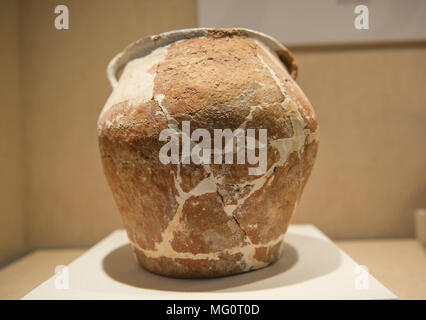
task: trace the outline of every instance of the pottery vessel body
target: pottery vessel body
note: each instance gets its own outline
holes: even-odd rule
[[[318,148],[318,125],[311,105],[295,81],[297,66],[293,56],[286,48],[268,36],[245,29],[186,29],[158,35],[135,42],[112,60],[108,68],[108,74],[113,90],[100,115],[98,122],[99,143],[104,170],[138,261],[144,268],[162,275],[187,278],[223,276],[260,268],[269,265],[280,257],[285,234],[293,212],[311,172]],[[267,165],[264,174],[249,175],[250,164],[204,164],[162,163],[159,159],[160,150],[166,142],[159,139],[162,130],[171,129],[181,132],[183,121],[190,121],[191,132],[199,128],[206,129],[214,136],[214,129],[267,129]]]

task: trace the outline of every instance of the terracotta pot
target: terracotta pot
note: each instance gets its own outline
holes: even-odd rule
[[[297,65],[292,54],[277,41],[263,34],[245,29],[188,29],[169,32],[136,41],[115,57],[110,63],[107,71],[113,90],[100,115],[98,122],[99,143],[105,174],[112,191],[134,252],[141,266],[155,273],[176,277],[213,277],[234,274],[267,266],[279,258],[289,221],[309,176],[316,156],[318,144],[318,125],[311,105],[295,81]],[[215,129],[229,130],[267,129],[266,168],[264,173],[249,174],[250,163],[195,164],[174,163],[165,164],[159,159],[160,150],[167,143],[159,138],[164,129],[173,129],[181,136],[183,121],[189,122],[192,134],[195,129],[207,129],[213,139]]]

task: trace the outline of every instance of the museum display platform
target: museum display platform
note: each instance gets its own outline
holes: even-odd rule
[[[219,299],[397,299],[395,295],[367,272],[365,268],[359,265],[313,225],[291,225],[287,233],[282,258],[276,263],[263,269],[233,276],[211,279],[174,279],[153,274],[139,267],[133,256],[124,230],[115,231],[71,263],[64,269],[58,268],[59,272],[27,294],[22,299],[198,299],[214,300]]]

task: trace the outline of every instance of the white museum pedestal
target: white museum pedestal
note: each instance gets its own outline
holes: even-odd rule
[[[201,279],[193,280],[168,278],[151,273],[141,268],[134,259],[124,230],[115,231],[71,263],[59,274],[55,275],[27,294],[23,299],[163,299],[171,300],[178,299],[226,300],[233,299],[360,299],[397,299],[395,295],[369,274],[313,225],[291,225],[288,230],[281,259],[273,265],[259,270],[233,276],[211,279]],[[67,284],[64,277],[68,277],[68,288],[64,288]]]

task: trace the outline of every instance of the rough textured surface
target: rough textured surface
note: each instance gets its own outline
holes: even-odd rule
[[[318,127],[312,107],[277,56],[260,42],[237,32],[220,30],[220,32],[209,32],[206,36],[178,41],[156,50],[147,56],[128,62],[98,121],[99,142],[105,173],[122,216],[124,224],[138,260],[142,266],[156,273],[177,277],[212,277],[232,274],[263,267],[277,260],[280,255],[284,237],[289,221],[312,169],[318,146],[317,137]],[[213,129],[268,129],[267,172],[261,176],[248,175],[248,165],[237,164],[205,165],[162,164],[159,160],[159,151],[164,143],[158,140],[160,131],[169,127],[178,130],[185,119],[191,122],[191,131],[200,128],[208,129],[213,137]]]

